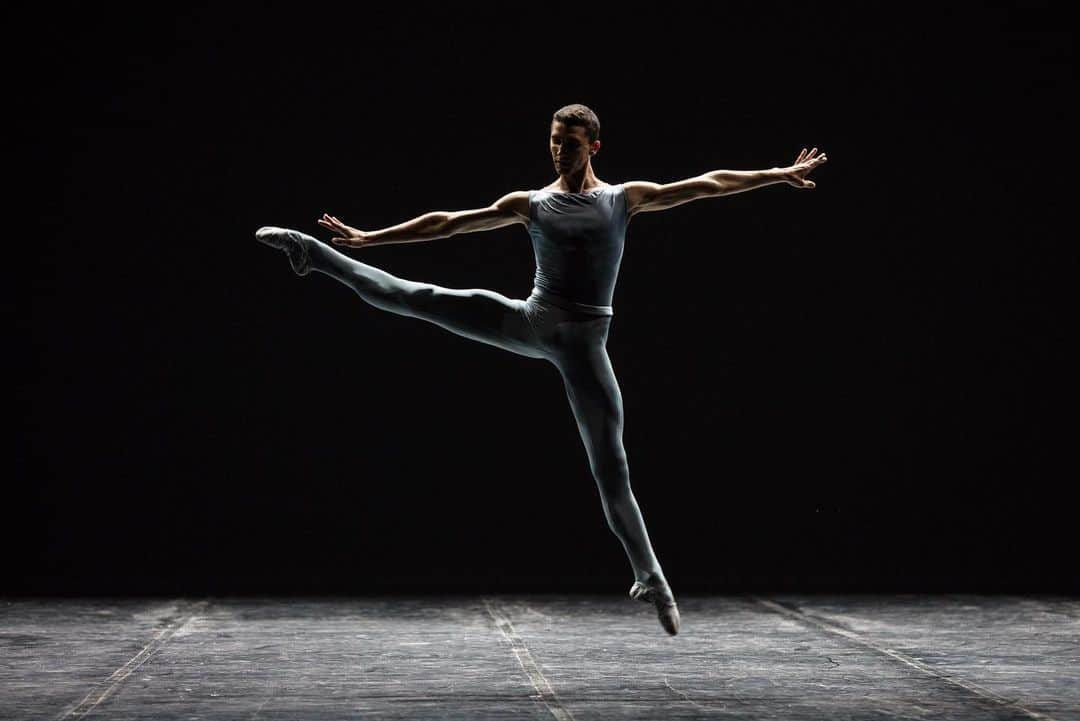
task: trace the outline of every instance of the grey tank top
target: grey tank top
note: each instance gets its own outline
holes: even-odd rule
[[[536,265],[534,284],[538,294],[555,302],[561,301],[576,309],[612,315],[611,303],[623,252],[628,221],[624,184],[602,186],[582,193],[545,190],[534,190],[529,192],[530,220],[528,228],[534,250]]]

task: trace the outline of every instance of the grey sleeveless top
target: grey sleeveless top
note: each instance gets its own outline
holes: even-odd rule
[[[539,295],[556,301],[563,300],[576,309],[612,315],[611,303],[623,252],[628,221],[624,184],[603,186],[581,193],[545,190],[529,191],[530,219],[528,231],[532,240],[536,263],[534,285]]]

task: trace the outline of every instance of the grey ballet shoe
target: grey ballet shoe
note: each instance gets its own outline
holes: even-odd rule
[[[311,272],[310,243],[317,240],[311,236],[296,230],[271,226],[265,226],[258,229],[255,234],[256,239],[265,244],[277,249],[285,251],[288,256],[292,268],[297,275],[304,276]]]
[[[679,631],[681,622],[678,608],[670,589],[666,582],[662,581],[646,584],[636,580],[630,590],[629,594],[632,599],[647,603],[651,603],[655,606],[660,623],[666,632],[671,635],[676,635]]]

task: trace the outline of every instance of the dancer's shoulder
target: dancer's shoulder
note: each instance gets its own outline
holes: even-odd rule
[[[504,215],[511,216],[515,222],[521,222],[527,224],[531,221],[531,216],[530,207],[533,191],[529,190],[520,190],[507,193],[500,198],[494,203],[494,207],[499,209]]]

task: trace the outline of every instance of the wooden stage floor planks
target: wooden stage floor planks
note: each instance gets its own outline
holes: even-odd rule
[[[620,595],[515,595],[351,598],[51,599],[0,599],[0,719],[218,720],[259,719],[597,719],[782,719],[824,721],[891,719],[1035,719],[1080,721],[1080,598],[955,595],[681,595],[682,633],[671,638],[662,631],[651,607]]]

